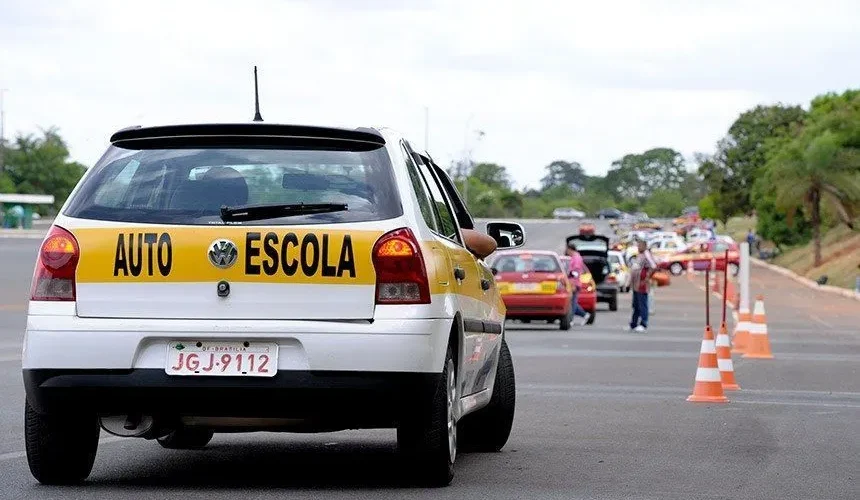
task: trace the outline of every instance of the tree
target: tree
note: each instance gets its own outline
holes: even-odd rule
[[[577,191],[581,191],[585,185],[587,177],[582,167],[579,163],[574,161],[570,162],[561,160],[555,160],[546,167],[547,174],[541,180],[542,191],[545,191],[558,186],[565,186]]]
[[[649,197],[657,190],[678,190],[684,182],[686,172],[685,161],[680,153],[670,148],[654,148],[639,154],[629,154],[612,163],[612,167],[607,174],[606,181],[616,194],[626,198],[636,198],[643,201]]]
[[[730,127],[726,136],[719,141],[715,153],[712,157],[698,158],[699,172],[708,186],[708,192],[720,194],[714,199],[720,203],[719,210],[726,219],[732,216],[749,212],[753,206],[750,195],[753,184],[767,161],[768,152],[771,142],[790,133],[802,123],[805,113],[799,106],[787,106],[779,104],[771,106],[758,106],[741,114]]]
[[[14,185],[16,192],[28,194],[50,194],[55,196],[55,208],[62,205],[86,169],[82,164],[69,161],[69,150],[56,129],[43,130],[41,138],[30,135],[18,135],[11,148],[7,149],[5,158],[6,166],[5,173]]]
[[[676,189],[660,189],[655,191],[644,205],[644,211],[652,217],[669,217],[677,215],[683,210],[687,203],[687,201],[681,192]]]
[[[821,218],[822,203],[828,203],[846,224],[851,225],[860,207],[860,177],[857,173],[860,157],[858,152],[842,149],[836,134],[827,131],[813,139],[804,147],[801,140],[795,141],[774,156],[771,164],[776,182],[776,207],[786,211],[790,221],[797,208],[804,207],[809,216],[814,244],[814,266],[821,265]]]
[[[471,176],[476,178],[486,185],[492,188],[501,188],[506,190],[510,190],[511,186],[510,178],[505,167],[492,163],[479,163],[472,168]]]

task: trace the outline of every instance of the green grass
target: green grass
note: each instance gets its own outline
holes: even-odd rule
[[[860,275],[860,232],[853,231],[843,224],[826,232],[822,239],[822,252],[823,264],[817,267],[813,267],[813,245],[811,241],[807,244],[789,248],[782,254],[775,258],[773,263],[791,270],[798,274],[814,280],[824,275],[828,276],[828,285],[854,289],[856,276]],[[743,241],[749,229],[754,229],[756,222],[754,218],[746,217],[729,219],[727,226],[718,225],[718,232],[732,236],[737,241]],[[762,242],[764,247],[772,247],[768,243]]]

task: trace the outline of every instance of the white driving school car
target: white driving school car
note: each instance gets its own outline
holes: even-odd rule
[[[129,128],[112,135],[110,148],[73,191],[41,245],[33,279],[23,354],[23,373],[26,392],[26,449],[31,472],[41,483],[64,484],[85,480],[93,465],[101,428],[114,435],[154,439],[164,448],[202,449],[217,432],[258,431],[318,432],[360,428],[396,428],[398,444],[417,481],[439,486],[450,483],[458,448],[498,452],[508,439],[514,414],[515,392],[513,366],[504,335],[505,310],[490,268],[464,246],[461,229],[474,229],[473,221],[449,177],[424,153],[415,152],[407,141],[387,129],[344,129],[248,123]],[[525,242],[521,225],[494,221],[486,226],[501,248],[519,247]]]

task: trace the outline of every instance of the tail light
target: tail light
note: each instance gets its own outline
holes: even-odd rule
[[[52,226],[41,246],[35,268],[31,289],[31,301],[74,301],[76,297],[75,275],[80,253],[78,243],[72,234],[63,228]]]
[[[376,304],[430,304],[429,284],[424,261],[419,245],[411,230],[407,228],[402,228],[387,233],[380,238],[373,247],[372,258],[376,273]]]
[[[611,274],[607,276],[606,281],[609,283],[613,283],[617,282],[617,277],[613,274]]]

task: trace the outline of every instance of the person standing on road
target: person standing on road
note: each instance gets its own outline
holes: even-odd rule
[[[649,311],[649,302],[650,282],[653,274],[657,267],[654,259],[647,247],[647,243],[642,240],[637,241],[638,251],[638,255],[633,259],[631,270],[632,287],[633,291],[632,304],[632,315],[629,327],[630,331],[643,332],[647,331]]]
[[[584,310],[578,303],[578,296],[581,286],[581,282],[579,278],[587,270],[584,261],[579,253],[576,249],[575,245],[571,243],[568,247],[566,253],[571,258],[568,273],[570,277],[576,276],[572,281],[573,288],[572,303],[573,315],[581,319],[583,326],[590,320],[591,314]]]

